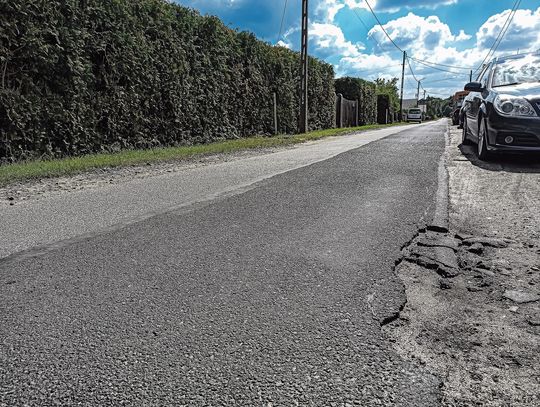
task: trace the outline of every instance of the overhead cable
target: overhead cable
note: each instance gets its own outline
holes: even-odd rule
[[[277,40],[277,42],[279,42],[281,38],[283,31],[285,17],[287,8],[288,0],[285,0],[282,14],[279,32]]]
[[[364,0],[366,4],[370,10],[372,15],[373,15],[377,22],[380,27],[386,36],[391,42],[400,52],[404,52],[394,41],[387,32],[380,21],[377,16],[374,12],[371,6],[368,1],[369,0]]]
[[[429,65],[433,65],[438,66],[447,67],[455,69],[469,70],[473,68],[469,67],[466,67],[450,65],[446,64],[436,63],[426,60],[420,59],[410,56],[409,58],[417,62]]]
[[[474,74],[481,69],[486,61],[489,57],[492,52],[495,52],[496,48],[495,47],[498,41],[500,45],[500,41],[505,34],[507,30],[510,25],[514,15],[522,0],[516,0],[513,7],[509,13],[506,20],[497,37],[492,45],[490,49],[478,67],[474,70]]]

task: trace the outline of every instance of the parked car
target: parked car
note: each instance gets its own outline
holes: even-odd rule
[[[467,111],[470,107],[472,101],[475,96],[475,92],[469,92],[468,94],[463,101],[463,102],[460,108],[458,116],[458,128],[462,129],[463,128],[464,118]]]
[[[453,110],[452,115],[452,125],[459,125],[459,117],[461,109],[461,106],[458,107]]]
[[[407,117],[407,122],[416,121],[420,123],[422,122],[422,113],[421,109],[417,108],[412,108],[408,110]]]
[[[458,125],[459,123],[459,117],[462,105],[464,100],[469,93],[468,91],[459,91],[454,94],[454,95],[452,99],[452,104],[454,108],[453,112],[452,113],[452,124],[454,125]]]
[[[477,144],[478,157],[483,160],[488,159],[492,152],[527,152],[531,151],[540,152],[540,52],[516,55],[495,59],[484,67],[477,81],[469,83],[465,86],[465,90],[475,92],[471,98],[470,106],[465,110],[462,141],[464,145],[473,142]]]

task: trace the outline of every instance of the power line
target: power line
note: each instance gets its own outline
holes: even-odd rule
[[[452,77],[448,77],[436,80],[429,81],[423,82],[426,84],[432,83],[443,82],[449,80],[459,79],[462,76],[450,76]],[[467,75],[465,74],[461,75],[463,76]]]
[[[514,15],[522,0],[516,0],[513,7],[509,13],[507,18],[502,28],[487,54],[485,56],[483,60],[480,64],[474,71],[475,74],[479,69],[481,69],[488,58],[492,52],[495,52],[496,48],[495,47],[497,43],[505,34],[507,30],[510,25]]]
[[[517,11],[517,10],[519,7],[522,0],[519,0],[517,5],[513,12],[512,17],[511,17],[509,22],[501,36],[494,48],[493,53],[494,54],[504,38],[504,37],[506,33],[510,27]]]
[[[407,84],[413,87],[414,87],[418,84],[413,83],[411,79],[407,78],[405,81]]]
[[[427,92],[428,96],[431,95],[435,95],[448,97],[449,96],[448,94],[444,94],[428,91],[426,89],[426,94]]]
[[[411,59],[418,63],[423,65],[429,68],[444,72],[446,72],[454,74],[458,74],[460,73],[456,72],[434,66],[429,65],[426,63],[411,57],[408,58]]]
[[[386,36],[394,46],[395,48],[401,52],[405,51],[399,47],[391,37],[386,30],[371,6],[368,0],[364,0],[370,11],[373,16],[381,29]],[[445,72],[456,73],[451,71],[441,69],[429,65],[443,66],[458,69],[468,70],[471,68],[468,68],[449,65],[444,64],[434,63],[430,61],[420,59],[412,57],[406,57],[415,60],[415,61],[434,69],[440,70]],[[353,9],[357,15],[359,17],[355,10]],[[380,44],[377,42],[381,48]]]
[[[416,82],[419,82],[414,73],[412,67],[408,58],[407,59],[407,63],[410,71],[412,75]]]
[[[472,68],[468,67],[456,66],[438,63],[436,63],[429,61],[420,59],[413,57],[408,57],[411,59],[417,62],[426,64],[438,66],[447,67],[455,69],[469,70]]]
[[[369,0],[364,0],[378,24],[386,36],[391,42],[400,52],[404,52],[394,41],[387,32],[380,21],[377,16],[374,12],[371,6],[368,1]]]
[[[355,8],[352,8],[352,10],[356,16],[368,32],[369,34],[370,29],[360,16],[358,12],[357,12]],[[378,46],[378,47],[382,49],[382,47],[375,37],[372,36],[369,38],[373,39]]]
[[[281,38],[283,31],[285,17],[287,8],[288,0],[285,0],[283,10],[280,26],[277,42],[279,42]]]

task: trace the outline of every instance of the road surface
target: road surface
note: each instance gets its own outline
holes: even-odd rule
[[[401,246],[413,237],[419,227],[431,221],[435,213],[439,162],[445,143],[446,120],[412,127],[378,140],[275,175],[234,194],[211,197],[142,217],[137,221],[38,250],[23,246],[20,253],[10,245],[0,263],[0,405],[53,405],[302,406],[346,406],[359,405],[438,406],[440,381],[419,366],[401,358],[381,333],[381,321],[394,314],[405,301],[403,286],[393,270]]]

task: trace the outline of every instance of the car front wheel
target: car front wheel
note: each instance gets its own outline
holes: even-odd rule
[[[485,161],[489,159],[490,155],[490,154],[487,148],[487,128],[485,119],[482,119],[480,125],[478,140],[478,144],[477,153],[479,159]]]

